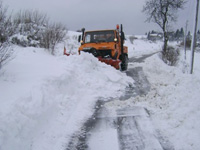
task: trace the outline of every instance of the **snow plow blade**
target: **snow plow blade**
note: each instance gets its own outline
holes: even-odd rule
[[[120,69],[120,66],[121,60],[118,59],[116,60],[110,58],[106,58],[98,57],[98,60],[112,66],[117,69]]]

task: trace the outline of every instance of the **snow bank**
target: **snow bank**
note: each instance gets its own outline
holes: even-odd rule
[[[95,102],[100,98],[117,97],[121,95],[129,84],[133,83],[132,79],[112,67],[100,62],[90,54],[75,55],[70,57],[64,56],[55,57],[50,55],[42,49],[34,48],[25,48],[15,47],[16,54],[14,59],[5,66],[0,72],[0,104],[0,118],[1,122],[0,127],[0,150],[10,150],[14,148],[15,150],[32,149],[30,150],[59,149],[64,148],[70,135],[79,129],[84,121],[92,115]]]
[[[125,45],[128,46],[128,53],[130,59],[132,57],[137,58],[143,56],[141,55],[151,54],[155,52],[157,52],[161,51],[163,43],[160,41],[154,42],[150,41],[143,37],[137,36],[136,37],[138,38],[133,40],[133,45],[131,42],[129,38],[127,36],[127,40],[125,41]]]
[[[144,99],[148,104],[148,109],[150,109],[156,126],[173,142],[176,150],[197,150],[200,146],[199,142],[200,136],[200,121],[196,118],[200,118],[200,103],[199,98],[200,80],[199,76],[200,74],[199,70],[197,66],[195,68],[195,74],[193,75],[183,73],[181,68],[179,69],[175,67],[170,67],[163,63],[157,55],[153,56],[155,57],[150,58],[145,62],[144,67],[146,73],[148,78],[152,84],[151,92]],[[200,58],[200,53],[197,53],[195,57]]]
[[[128,104],[132,106],[136,105],[146,107],[150,112],[155,128],[157,128],[161,134],[172,142],[175,149],[178,150],[197,150],[200,146],[199,142],[200,136],[200,122],[198,118],[200,118],[200,103],[199,99],[200,79],[200,67],[198,66],[199,62],[200,54],[196,53],[196,61],[193,75],[188,74],[188,65],[182,64],[184,61],[182,56],[178,67],[171,67],[166,65],[160,58],[159,53],[149,58],[142,64],[137,63],[133,64],[134,67],[139,66],[143,67],[145,73],[147,77],[151,84],[151,90],[146,96],[138,97],[129,100]],[[190,53],[188,52],[187,58],[190,58]]]
[[[64,42],[65,43],[61,43],[57,45],[56,55],[59,56],[63,55],[64,46],[66,48],[66,52],[70,54],[78,54],[78,49],[80,45],[80,43],[78,41],[79,34],[80,35],[83,33],[81,32],[68,31],[66,38]]]

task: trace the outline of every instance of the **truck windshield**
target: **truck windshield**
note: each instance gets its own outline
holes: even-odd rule
[[[115,35],[113,30],[109,30],[111,31],[102,31],[86,32],[85,35],[85,43],[94,43],[109,42],[114,42]]]

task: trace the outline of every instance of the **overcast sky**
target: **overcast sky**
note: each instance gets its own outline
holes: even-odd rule
[[[124,24],[124,29],[126,34],[144,34],[149,31],[153,29],[155,30],[159,30],[159,28],[156,24],[152,23],[145,23],[146,18],[145,14],[142,13],[142,9],[144,4],[146,0],[3,0],[3,4],[8,6],[9,10],[15,13],[20,10],[27,10],[25,9],[33,10],[37,10],[41,12],[46,14],[52,20],[57,22],[61,22],[66,25],[69,30],[75,31],[84,27],[88,30],[103,29],[110,29],[115,28],[116,24]],[[180,10],[178,14],[178,19],[177,23],[173,25],[173,29],[175,30],[182,27],[185,27],[186,20],[189,20],[189,28],[193,33],[193,26],[195,10],[196,0],[188,0],[185,6],[185,10]],[[198,29],[200,29],[200,22],[198,25]],[[199,23],[200,21],[200,14],[199,16]]]

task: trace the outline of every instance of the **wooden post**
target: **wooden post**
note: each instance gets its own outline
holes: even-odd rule
[[[199,4],[199,0],[197,0],[196,11],[195,25],[193,35],[192,41],[191,52],[192,53],[191,56],[191,67],[190,74],[194,73],[193,72],[194,60],[194,54],[196,42],[196,36],[197,28],[198,16]]]

